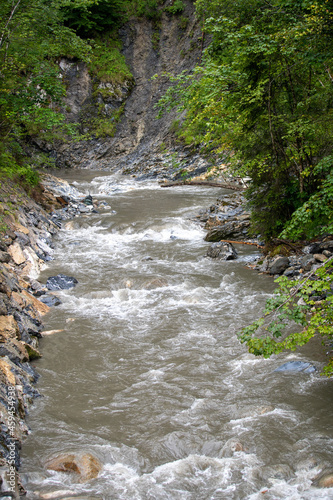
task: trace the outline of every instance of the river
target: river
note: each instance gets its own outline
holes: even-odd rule
[[[62,174],[81,191],[110,204],[111,208],[72,220],[56,237],[54,259],[48,263],[40,278],[44,283],[49,276],[63,273],[75,277],[79,283],[75,288],[58,292],[63,304],[52,309],[44,319],[45,330],[63,330],[42,339],[40,346],[44,358],[34,363],[41,376],[37,386],[42,395],[31,408],[28,420],[31,432],[23,443],[21,471],[28,499],[78,497],[82,499],[163,500],[244,499],[333,499],[333,489],[321,489],[312,486],[312,478],[332,462],[333,431],[332,420],[332,382],[320,376],[321,360],[320,349],[314,346],[296,353],[285,353],[267,360],[250,355],[237,339],[236,332],[257,317],[274,287],[273,279],[250,270],[246,265],[256,252],[256,248],[238,245],[238,261],[215,261],[205,257],[209,244],[203,240],[205,232],[193,217],[204,207],[208,207],[227,190],[188,186],[162,190],[155,181],[141,181],[116,175],[74,171]],[[86,482],[78,482],[77,475],[45,470],[44,463],[47,458],[61,452],[91,452],[103,465],[98,477]],[[273,371],[287,360],[311,360],[320,370],[314,373],[285,373]]]

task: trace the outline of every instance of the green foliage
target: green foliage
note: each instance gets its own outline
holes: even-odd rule
[[[62,99],[65,94],[65,86],[59,75],[59,69],[55,61],[60,56],[77,57],[87,61],[90,47],[71,30],[61,24],[61,16],[57,3],[40,0],[19,0],[15,2],[4,0],[0,5],[0,137],[1,141],[0,154],[0,175],[23,180],[31,184],[37,183],[37,175],[21,145],[25,141],[37,136],[46,140],[64,137],[75,132],[75,126],[64,124],[64,117],[60,110]]]
[[[82,124],[87,133],[87,137],[113,137],[116,131],[116,125],[119,121],[123,113],[125,104],[123,104],[109,116],[105,116],[101,110],[97,116],[86,119],[82,119]]]
[[[333,338],[333,270],[332,266],[333,258],[330,258],[316,270],[300,280],[290,280],[284,276],[277,279],[278,286],[272,298],[267,301],[264,315],[258,320],[241,330],[238,335],[241,342],[247,345],[249,352],[257,356],[261,355],[267,358],[273,354],[277,354],[285,350],[293,351],[300,346],[304,345],[318,333],[323,337],[323,343],[331,343]],[[330,377],[333,373],[333,362],[331,358],[324,369],[324,373]],[[304,327],[301,331],[297,325]],[[261,336],[253,336],[258,332]],[[292,333],[284,332],[289,329]]]
[[[202,17],[205,31],[211,36],[212,42],[204,54],[202,67],[198,66],[191,74],[182,73],[176,77],[170,76],[171,86],[159,102],[160,110],[167,111],[174,107],[187,113],[180,134],[186,142],[196,145],[207,151],[223,152],[235,173],[251,177],[252,183],[247,195],[253,216],[252,229],[267,239],[280,233],[294,212],[308,202],[302,213],[309,209],[317,218],[311,229],[305,228],[305,234],[317,234],[332,227],[324,221],[332,211],[328,173],[321,173],[316,166],[332,153],[333,119],[333,78],[331,69],[333,61],[333,32],[330,27],[333,19],[333,7],[324,0],[305,1],[273,0],[269,2],[262,0],[212,0],[196,0],[197,13]],[[320,212],[319,203],[329,200],[329,209]],[[314,198],[319,188],[323,192]]]
[[[93,77],[96,77],[99,82],[106,83],[110,83],[114,85],[121,84],[127,81],[132,83],[133,77],[126,63],[123,55],[120,51],[121,47],[121,42],[113,36],[109,34],[95,39],[91,42],[92,50],[88,66],[89,70]]]
[[[180,16],[178,23],[179,28],[183,30],[185,30],[187,27],[189,23],[189,18],[185,16]]]
[[[322,179],[319,183],[318,190],[299,208],[293,213],[291,219],[287,223],[280,237],[295,240],[303,238],[310,238],[327,233],[333,234],[333,156],[328,156],[321,161],[316,167],[316,171],[321,174]]]
[[[84,38],[95,35],[99,33],[114,29],[126,20],[126,2],[119,0],[61,0],[61,9],[65,23],[69,27],[73,29],[76,33]]]
[[[140,17],[144,17],[150,20],[157,21],[161,18],[161,10],[159,9],[160,1],[158,0],[132,0],[130,3],[130,14]]]
[[[175,15],[179,14],[183,11],[185,7],[183,2],[181,1],[183,0],[174,0],[171,5],[170,5],[164,9],[167,12],[173,15]]]

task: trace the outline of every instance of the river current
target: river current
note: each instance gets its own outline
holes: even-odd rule
[[[313,478],[332,463],[333,441],[332,408],[332,382],[320,376],[322,361],[320,348],[315,345],[295,353],[285,353],[267,360],[250,355],[237,339],[236,332],[257,317],[275,287],[272,278],[250,270],[246,265],[256,253],[256,248],[238,245],[239,257],[236,261],[215,261],[205,257],[209,244],[203,240],[205,232],[195,219],[200,209],[207,207],[227,191],[217,188],[185,186],[162,190],[155,181],[141,181],[115,175],[76,171],[64,174],[81,192],[107,202],[112,207],[66,223],[55,240],[54,260],[48,262],[39,280],[61,273],[76,277],[79,283],[75,288],[57,293],[63,303],[44,317],[45,330],[62,330],[41,340],[40,347],[44,358],[34,363],[41,376],[37,386],[42,395],[31,408],[28,420],[31,432],[23,443],[21,472],[29,499],[78,497],[82,499],[128,500],[289,499],[333,499],[333,488],[320,489],[312,485]],[[91,452],[103,465],[97,479],[79,483],[75,474],[45,470],[46,458],[64,452]],[[313,373],[274,372],[277,367],[289,360],[311,361],[319,370]]]

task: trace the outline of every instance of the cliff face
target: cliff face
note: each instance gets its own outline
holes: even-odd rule
[[[170,129],[176,113],[167,114],[160,119],[156,119],[157,111],[154,106],[170,84],[166,76],[151,80],[155,74],[161,75],[165,72],[177,74],[184,70],[191,70],[200,59],[202,47],[202,33],[199,24],[194,15],[194,5],[187,0],[182,14],[172,15],[163,11],[161,19],[157,22],[144,19],[131,21],[120,30],[120,35],[123,45],[123,53],[134,77],[134,83],[126,82],[111,90],[109,99],[104,97],[103,84],[96,85],[84,64],[62,61],[61,66],[64,77],[68,83],[68,89],[66,101],[67,117],[69,121],[80,121],[84,132],[84,116],[93,114],[97,108],[112,121],[112,112],[120,108],[122,112],[113,137],[94,138],[74,144],[59,145],[54,152],[58,166],[65,167],[102,169],[107,168],[122,168],[129,172],[140,172],[142,164],[149,157],[152,161],[152,155],[161,151],[161,143],[170,146],[171,136]]]

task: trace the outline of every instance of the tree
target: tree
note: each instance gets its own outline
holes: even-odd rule
[[[60,6],[66,26],[72,28],[79,35],[85,38],[89,36],[93,36],[106,30],[112,29],[116,27],[126,19],[126,2],[122,0],[61,0]]]
[[[294,212],[311,198],[323,181],[323,176],[316,167],[320,161],[331,154],[333,126],[332,119],[333,92],[331,67],[333,62],[331,24],[333,13],[328,2],[321,0],[311,2],[306,0],[261,0],[215,1],[198,0],[196,4],[198,14],[205,18],[205,29],[213,39],[204,56],[202,65],[189,75],[178,75],[177,82],[160,102],[160,106],[165,109],[175,105],[187,111],[180,136],[187,142],[199,144],[205,148],[226,154],[234,172],[251,177],[252,183],[247,192],[248,202],[252,209],[252,229],[267,239],[280,233]]]
[[[0,6],[0,136],[0,168],[3,173],[10,175],[23,175],[31,182],[37,182],[35,171],[29,167],[29,159],[24,150],[26,138],[42,134],[49,139],[57,133],[71,132],[73,130],[64,124],[64,118],[60,108],[61,102],[65,92],[64,82],[59,77],[59,69],[55,60],[64,55],[86,58],[90,47],[70,29],[63,26],[59,11],[54,3],[41,0],[19,0],[15,2],[4,0]]]

